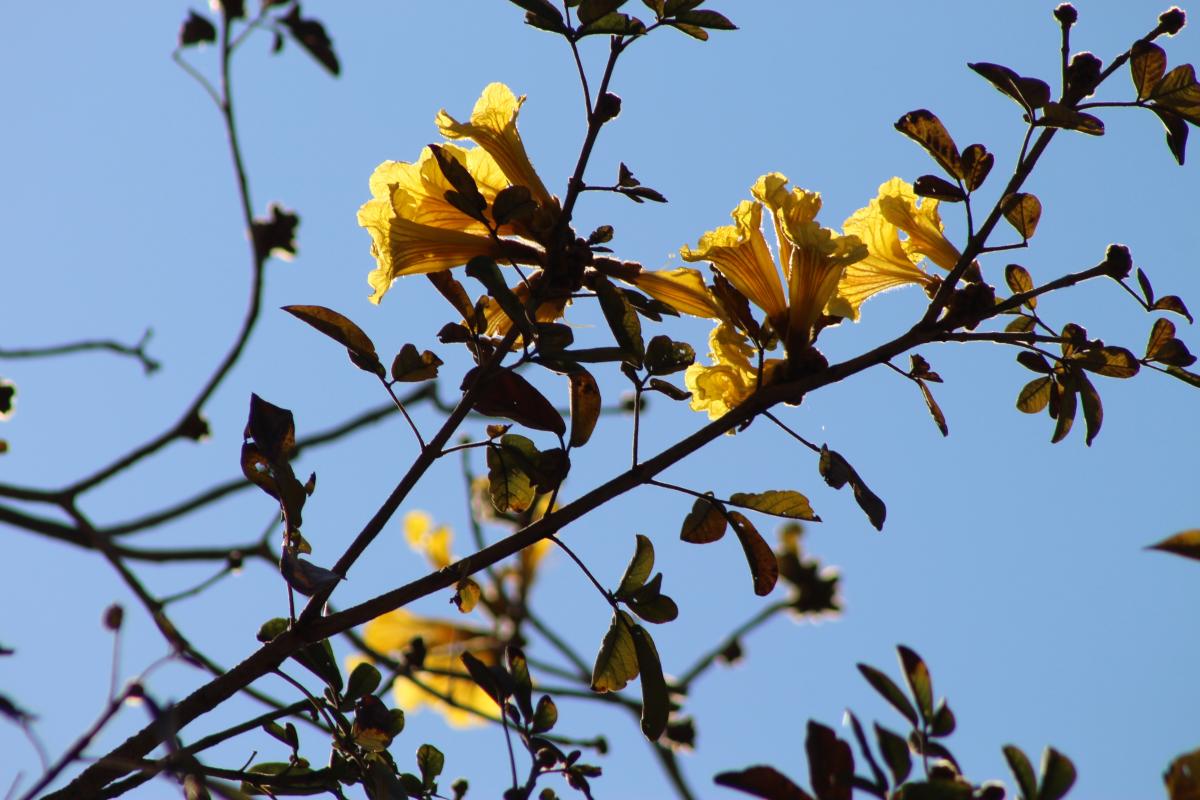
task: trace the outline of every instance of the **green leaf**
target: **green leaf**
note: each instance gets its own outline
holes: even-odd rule
[[[623,611],[615,611],[609,629],[604,637],[593,668],[591,687],[593,691],[604,692],[619,691],[638,675],[638,665],[637,654],[632,635],[634,624],[631,617]]]
[[[1038,800],[1038,790],[1036,777],[1030,761],[1020,748],[1014,745],[1005,745],[1002,750],[1009,767],[1014,776],[1018,789],[1021,794],[1020,800]]]
[[[642,694],[641,727],[644,734],[650,741],[657,741],[666,730],[670,709],[670,699],[657,650],[649,633],[639,625],[634,625],[632,629],[632,637],[639,669]]]
[[[418,748],[416,756],[418,768],[420,772],[424,788],[431,790],[437,777],[442,773],[444,766],[444,755],[434,746],[430,744],[423,744]]]
[[[799,492],[790,490],[769,490],[761,493],[735,493],[728,499],[731,504],[780,517],[820,522],[820,518],[813,511],[807,497]]]
[[[703,498],[697,498],[691,510],[683,522],[680,537],[683,541],[696,544],[704,544],[714,542],[722,538],[725,534],[727,527],[727,519],[720,505],[713,501]]]
[[[863,663],[858,663],[857,668],[870,685],[890,704],[906,718],[915,729],[918,724],[918,715],[912,704],[907,697],[895,683],[886,674],[875,668]]]
[[[537,702],[532,721],[532,729],[535,734],[551,731],[556,724],[558,719],[558,714],[556,706],[552,699],[547,695],[543,695]]]
[[[915,699],[917,708],[923,721],[930,722],[933,718],[933,696],[930,673],[927,666],[917,653],[909,648],[902,645],[897,648],[900,662],[906,679]]]
[[[486,458],[488,469],[489,491],[494,508],[501,512],[513,511],[519,513],[525,511],[532,505],[537,493],[530,475],[530,466],[525,458],[515,448],[500,446],[491,446],[487,448]]]
[[[261,795],[266,794],[284,796],[316,795],[329,793],[337,788],[338,782],[330,770],[326,769],[314,771],[306,763],[296,764],[285,762],[266,762],[254,765],[245,770],[247,775],[263,777],[261,783],[250,779],[244,780],[241,785],[241,791],[250,795]]]
[[[508,672],[512,679],[513,685],[513,695],[526,721],[530,721],[534,714],[532,702],[532,683],[526,658],[522,650],[515,645],[510,644],[505,651]]]
[[[463,652],[460,656],[460,660],[466,669],[472,680],[499,706],[503,709],[506,700],[510,694],[510,686],[503,685],[501,681],[501,669],[491,667],[470,652]]]
[[[623,5],[627,0],[583,0],[579,3],[577,14],[579,22],[583,25],[589,24],[615,11]]]
[[[1141,368],[1137,359],[1127,348],[1112,346],[1106,346],[1088,350],[1073,354],[1071,359],[1085,369],[1107,377],[1125,379],[1135,376]]]
[[[640,368],[645,356],[645,348],[642,337],[640,322],[636,311],[625,297],[623,292],[602,276],[597,275],[594,281],[594,286],[602,311],[618,345],[627,357],[627,362]]]
[[[1191,529],[1174,535],[1155,544],[1147,547],[1147,549],[1160,551],[1200,561],[1200,529]]]
[[[779,573],[778,560],[770,547],[748,519],[738,512],[730,511],[727,516],[742,546],[752,576],[755,595],[766,596],[772,591],[778,579]]]
[[[361,369],[384,377],[385,370],[377,355],[375,346],[369,337],[353,322],[339,313],[323,306],[309,305],[289,305],[281,308],[284,310],[346,347],[353,363]]]
[[[1038,413],[1045,409],[1050,401],[1052,389],[1052,381],[1050,377],[1044,376],[1031,381],[1023,387],[1017,399],[1016,406],[1020,411],[1030,414]]]
[[[631,595],[643,586],[653,570],[655,557],[653,545],[649,538],[637,533],[635,551],[625,571],[615,594],[618,599],[624,599]]]
[[[349,678],[345,695],[346,700],[355,700],[365,695],[373,693],[380,684],[382,679],[381,672],[372,664],[364,662],[357,664]]]
[[[662,624],[672,621],[678,617],[678,606],[670,597],[660,593],[659,588],[662,578],[661,572],[640,590],[627,600],[629,607],[637,616],[646,621],[656,624]]]
[[[738,790],[744,793],[766,800],[814,800],[811,796],[785,775],[770,766],[754,766],[736,772],[732,771],[720,773],[714,776],[714,782],[718,785]]]
[[[705,9],[679,12],[675,15],[675,19],[679,22],[702,28],[718,30],[737,30],[737,26],[726,17],[718,12]]]
[[[1059,800],[1064,797],[1076,781],[1076,770],[1070,759],[1053,748],[1047,748],[1043,754],[1040,786],[1038,790],[1038,800]]]
[[[912,764],[909,747],[905,738],[876,723],[874,727],[880,751],[892,775],[894,784],[898,786],[903,783],[911,771]]]
[[[956,719],[945,699],[941,699],[938,703],[930,724],[930,735],[940,737],[950,736],[956,728]]]
[[[657,335],[651,339],[647,345],[645,359],[647,369],[651,375],[668,375],[684,370],[695,362],[695,352],[691,345],[684,342],[674,341],[665,335]]]

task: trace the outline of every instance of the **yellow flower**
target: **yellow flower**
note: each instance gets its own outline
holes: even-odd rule
[[[685,374],[685,383],[692,395],[691,408],[696,411],[706,411],[710,419],[718,419],[748,398],[759,386],[757,366],[752,360],[758,352],[747,340],[746,336],[727,323],[721,323],[714,328],[709,337],[710,356],[713,366],[694,364],[689,366]],[[769,359],[764,362],[762,386],[772,384],[786,368],[786,363],[781,359]]]
[[[705,318],[722,319],[725,315],[715,297],[705,284],[700,271],[691,268],[681,267],[676,269],[658,271],[644,270],[628,281],[652,297],[666,303],[678,311]]]
[[[517,119],[520,107],[525,102],[525,96],[518,97],[504,84],[496,82],[485,87],[472,112],[469,122],[460,124],[444,110],[439,112],[436,122],[442,135],[451,139],[467,138],[473,140],[491,156],[513,185],[522,185],[530,190],[534,199],[546,208],[555,203],[530,163],[517,128]]]
[[[427,650],[422,670],[416,671],[416,680],[428,688],[423,688],[413,681],[402,678],[396,681],[393,691],[396,705],[408,713],[427,705],[438,710],[452,727],[465,727],[481,723],[483,719],[468,708],[490,716],[498,714],[496,703],[467,675],[460,659],[462,653],[470,652],[486,664],[496,664],[497,642],[481,631],[447,622],[419,617],[403,609],[398,609],[368,622],[363,631],[364,642],[374,651],[399,658],[415,638],[421,638]]]
[[[488,225],[464,213],[445,200],[445,193],[453,187],[445,177],[431,149],[425,147],[416,163],[386,161],[375,170],[370,181],[372,197],[358,211],[358,221],[372,236],[372,254],[378,263],[367,279],[373,289],[372,302],[378,303],[399,276],[441,271],[467,263],[472,257],[484,255],[498,260],[537,265],[542,252],[516,236],[532,239],[532,232],[521,222],[496,227],[496,237],[489,234]],[[516,128],[517,112],[522,101],[502,84],[492,84],[485,89],[468,124],[459,124],[443,110],[437,116],[438,127],[447,138],[472,138],[480,147],[469,149],[450,144],[442,145],[443,154],[463,165],[490,206],[498,193],[511,185],[525,185],[543,210],[558,206],[531,167]]]
[[[821,206],[819,194],[798,189],[786,190],[787,179],[776,172],[761,177],[751,189],[755,201],[742,201],[732,213],[734,224],[705,233],[695,250],[685,246],[680,252],[685,261],[709,261],[741,293],[766,312],[769,323],[782,341],[790,359],[798,358],[812,343],[815,324],[823,312],[846,317],[850,311],[837,298],[837,285],[846,267],[867,256],[867,251],[857,237],[836,235],[832,230],[821,227],[814,219]],[[772,256],[761,228],[764,207],[772,213],[783,274]]]
[[[453,562],[450,547],[453,537],[452,531],[445,525],[434,527],[432,518],[428,513],[421,511],[411,511],[406,514],[403,523],[406,540],[413,549],[425,555],[435,569],[442,569]]]
[[[866,245],[869,253],[866,258],[847,268],[839,287],[839,294],[852,310],[852,318],[858,319],[861,303],[875,294],[908,284],[916,284],[928,288],[936,284],[937,279],[917,266],[926,257],[943,269],[950,270],[960,258],[960,252],[945,238],[936,200],[924,198],[919,203],[911,185],[899,178],[894,178],[880,186],[878,196],[866,207],[858,210],[844,224],[845,233],[858,236]]]

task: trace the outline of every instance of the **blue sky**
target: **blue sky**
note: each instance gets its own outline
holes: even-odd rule
[[[1105,402],[1105,428],[1089,449],[1079,433],[1052,447],[1050,420],[1017,413],[1013,401],[1029,375],[1002,347],[947,345],[920,350],[947,383],[934,387],[952,434],[940,437],[913,386],[880,368],[813,395],[785,417],[803,435],[842,451],[889,506],[884,534],[873,531],[848,495],[825,488],[813,457],[760,423],[669,471],[667,480],[720,494],[776,487],[804,491],[825,521],[808,529],[808,551],[843,572],[843,617],[813,625],[778,619],[745,642],[747,662],[708,674],[688,701],[701,733],[684,769],[703,797],[733,796],[710,785],[711,773],[765,761],[803,778],[803,721],[839,724],[844,709],[900,727],[853,669],[862,660],[895,673],[895,644],[919,650],[959,718],[951,744],[972,779],[1007,778],[999,746],[1013,741],[1035,757],[1049,743],[1071,756],[1080,770],[1077,798],[1156,797],[1167,761],[1197,742],[1196,565],[1142,548],[1198,522],[1195,390],[1161,374],[1095,382]],[[10,116],[4,131],[4,347],[103,337],[134,341],[149,327],[163,370],[146,379],[134,363],[99,354],[0,365],[20,389],[18,412],[2,430],[13,451],[0,458],[0,482],[52,488],[87,473],[170,424],[224,352],[244,306],[249,262],[219,118],[202,91],[168,59],[186,4],[155,2],[120,17],[101,3],[63,10],[32,2],[11,7],[0,97]],[[377,308],[367,303],[368,237],[354,222],[372,170],[383,159],[411,160],[436,137],[437,109],[465,117],[485,84],[499,79],[526,96],[520,131],[550,191],[562,194],[583,133],[582,104],[569,52],[561,40],[521,25],[521,11],[507,2],[309,2],[304,11],[327,24],[345,71],[334,81],[294,46],[272,58],[269,35],[252,36],[236,59],[235,90],[256,213],[275,200],[301,214],[297,260],[269,264],[263,323],[245,359],[207,409],[214,436],[204,444],[179,443],[84,500],[96,523],[116,522],[234,476],[249,393],[293,409],[302,436],[387,399],[339,350],[275,308],[292,303],[325,304],[354,318],[387,353],[410,341],[427,348],[451,313],[421,280],[401,281]],[[1055,82],[1059,47],[1050,3],[712,2],[742,28],[702,44],[668,30],[632,47],[613,80],[624,110],[603,133],[588,176],[603,183],[621,161],[672,201],[663,207],[590,193],[577,211],[577,230],[614,224],[616,253],[656,269],[678,263],[676,251],[722,223],[759,174],[776,170],[824,196],[824,224],[837,225],[895,174],[910,180],[937,168],[891,124],[916,107],[934,110],[962,146],[979,140],[997,155],[988,200],[1011,169],[1023,132],[1019,109],[964,65],[989,60]],[[1030,249],[986,257],[984,275],[1001,286],[1003,265],[1018,261],[1040,282],[1098,263],[1109,243],[1124,242],[1158,289],[1200,304],[1195,164],[1176,166],[1151,113],[1105,110],[1106,136],[1059,135],[1028,185],[1046,209]],[[99,557],[5,529],[2,642],[18,652],[0,662],[0,690],[39,715],[38,732],[59,753],[104,705],[110,645],[98,617],[115,600],[130,608],[121,677],[130,677],[163,652],[145,616]],[[645,487],[563,533],[596,572],[615,583],[639,533],[651,536],[681,619],[654,632],[667,672],[683,670],[701,649],[760,608],[733,542],[698,548],[677,541],[687,499]],[[304,518],[316,561],[330,564],[387,493],[414,453],[406,430],[392,422],[303,457],[296,472],[320,477]],[[177,606],[178,624],[225,665],[249,654],[260,622],[286,612],[278,576],[257,564],[204,600]],[[662,779],[628,719],[564,700],[561,727],[580,736],[605,731],[614,744],[597,797],[663,797]],[[499,731],[449,732],[429,713],[414,714],[393,751],[403,763],[423,740],[444,747],[448,776],[470,776],[475,796],[496,796],[508,773]],[[1153,319],[1109,281],[1047,298],[1038,309],[1053,323],[1080,322],[1093,336],[1140,352]],[[253,540],[273,514],[268,498],[247,491],[191,519],[135,538],[142,547]],[[606,606],[561,554],[547,563],[538,590],[547,614],[590,654],[607,628]],[[1082,2],[1072,45],[1108,59],[1154,25],[1158,4]],[[825,332],[820,345],[833,360],[863,352],[909,326],[923,306],[913,289],[870,300],[859,323]],[[425,564],[404,545],[397,522],[336,596],[341,607],[416,578]],[[576,465],[565,496],[579,495],[628,462],[628,419],[603,419],[610,428]],[[467,534],[456,459],[420,485],[411,502]],[[657,452],[704,421],[662,400],[645,420],[643,453]],[[36,771],[36,758],[16,729],[0,724],[0,787]],[[155,696],[178,699],[204,681],[196,670],[169,664],[149,681]],[[150,588],[165,594],[207,573],[184,568],[145,570]],[[1173,66],[1200,57],[1193,29],[1163,43]],[[681,320],[667,330],[703,350],[709,324]],[[605,336],[590,308],[572,312],[578,338]],[[131,708],[101,742],[112,744],[145,720]],[[1106,84],[1103,99],[1131,99],[1127,69]],[[464,363],[454,354],[442,394],[449,397]],[[250,745],[222,750],[223,766],[244,762]],[[583,54],[596,71],[606,48],[597,38]],[[220,715],[197,725],[194,736],[239,719]],[[211,76],[214,50],[188,53]],[[160,781],[139,796],[174,796],[177,790]],[[948,231],[962,236],[960,216],[945,206]],[[421,610],[447,615],[446,598],[434,597]],[[622,390],[619,375],[602,379],[607,398]],[[417,419],[431,430],[436,415],[420,408]]]

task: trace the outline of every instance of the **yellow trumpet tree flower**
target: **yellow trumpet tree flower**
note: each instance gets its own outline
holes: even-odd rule
[[[917,197],[911,184],[897,177],[881,184],[877,197],[845,221],[844,231],[861,239],[867,247],[867,257],[847,267],[837,291],[849,307],[852,319],[858,320],[861,304],[871,296],[903,285],[916,284],[928,290],[936,288],[939,279],[920,268],[919,263],[926,258],[949,272],[962,255],[944,236],[937,200]]]
[[[358,222],[372,236],[372,253],[378,265],[367,277],[373,291],[370,301],[378,303],[397,277],[440,271],[464,264],[476,256],[537,265],[542,251],[528,242],[536,237],[526,224],[519,222],[497,226],[489,216],[487,224],[464,213],[444,198],[452,186],[443,173],[431,148],[425,148],[416,163],[388,161],[376,168],[370,180],[371,198],[358,211]],[[441,145],[442,154],[464,166],[490,207],[498,193],[512,185],[526,186],[541,210],[556,210],[558,202],[550,195],[532,167],[517,131],[517,116],[524,97],[517,98],[507,86],[495,82],[484,89],[468,123],[460,123],[443,110],[435,118],[440,132],[449,139],[472,139],[479,147],[465,148],[451,144]]]

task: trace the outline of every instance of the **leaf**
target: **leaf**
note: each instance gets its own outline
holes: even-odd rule
[[[779,517],[819,522],[820,518],[813,511],[807,497],[799,492],[790,490],[769,490],[761,493],[735,493],[728,499],[731,504]]]
[[[341,691],[343,684],[339,668],[329,641],[326,639],[303,647],[292,654],[291,658],[318,677],[327,685]],[[265,644],[273,640],[288,630],[290,624],[288,620],[283,618],[273,618],[262,625],[256,635],[258,641]]]
[[[473,319],[474,313],[474,307],[462,284],[455,279],[448,270],[437,272],[425,273],[425,277],[464,319],[469,321]]]
[[[945,416],[933,396],[931,391],[924,380],[917,379],[917,384],[921,392],[927,406],[928,410],[941,434],[945,437],[949,434],[947,422]]]
[[[1200,796],[1200,749],[1179,756],[1172,761],[1164,775],[1164,781],[1168,795],[1168,800],[1197,800]]]
[[[740,513],[728,512],[729,520],[741,544],[751,572],[755,595],[766,596],[772,591],[778,579],[779,571],[777,558],[770,547],[746,517]]]
[[[695,352],[691,345],[684,342],[675,341],[664,335],[657,335],[651,339],[646,348],[645,361],[647,369],[651,375],[668,375],[684,370],[695,362]]]
[[[657,391],[678,402],[691,399],[691,393],[667,381],[657,378],[651,378],[648,382],[647,386],[649,390]]]
[[[1160,551],[1200,561],[1200,529],[1191,529],[1174,535],[1155,544],[1147,547],[1147,549]]]
[[[627,361],[640,368],[645,355],[645,348],[642,337],[640,321],[636,312],[625,297],[623,293],[604,277],[597,275],[594,281],[594,286],[602,311],[618,345],[628,357]]]
[[[519,185],[512,185],[501,190],[496,196],[493,202],[492,216],[497,225],[505,225],[516,220],[529,220],[536,211],[538,206],[532,197],[531,191],[527,187]]]
[[[989,81],[1000,91],[1014,100],[1030,114],[1036,109],[1042,107],[1050,100],[1051,94],[1049,85],[1038,79],[1024,77],[1007,67],[987,62],[968,63],[968,67]]]
[[[930,736],[944,737],[951,735],[956,728],[956,718],[944,698],[938,702],[932,719],[930,723]]]
[[[561,437],[566,431],[566,426],[561,416],[551,403],[523,377],[510,369],[498,369],[483,379],[482,385],[478,387],[473,407],[480,414],[510,419],[531,429],[549,431]],[[481,367],[474,367],[465,375],[461,388],[465,391],[471,387],[480,373]]]
[[[1175,339],[1176,327],[1170,320],[1159,318],[1153,325],[1145,351],[1145,358],[1152,361],[1162,349],[1171,341]]]
[[[910,723],[913,728],[917,728],[917,710],[913,708],[912,704],[892,679],[869,664],[859,663],[858,670],[875,691],[881,694],[884,699]]]
[[[1200,124],[1200,86],[1197,82],[1194,69],[1191,64],[1184,64],[1174,68],[1164,75],[1152,91],[1151,98],[1155,103],[1165,106],[1194,124]]]
[[[770,766],[754,766],[736,772],[732,771],[720,773],[714,776],[714,782],[718,785],[738,790],[750,795],[767,800],[814,800],[811,796],[785,775]]]
[[[949,175],[956,177],[962,177],[961,157],[957,147],[949,133],[938,117],[926,109],[919,109],[906,114],[897,121],[894,126],[897,130],[920,144]]]
[[[290,587],[298,593],[311,597],[328,589],[345,578],[341,575],[326,568],[321,567],[295,555],[291,550],[285,548],[280,561],[280,572]]]
[[[442,773],[444,766],[444,755],[434,746],[430,744],[423,744],[418,748],[416,758],[419,771],[425,788],[432,789],[435,779]]]
[[[906,680],[916,701],[916,706],[923,720],[927,723],[933,719],[933,696],[930,673],[927,666],[917,653],[909,648],[902,645],[897,648],[900,661]]]
[[[644,585],[652,572],[655,558],[653,544],[649,538],[637,533],[635,552],[626,568],[615,594],[618,599],[624,599],[631,595]]]
[[[330,73],[335,76],[340,75],[340,64],[332,47],[332,43],[323,25],[315,19],[305,19],[300,16],[300,4],[296,3],[288,14],[277,20],[285,26],[295,41],[299,44]]]
[[[1031,316],[1023,314],[1017,314],[1005,327],[1005,332],[1028,332],[1032,331],[1036,323],[1035,318]]]
[[[578,5],[577,16],[581,25],[586,25],[599,19],[617,10],[627,0],[583,0]]]
[[[623,611],[615,611],[608,631],[604,637],[593,668],[591,687],[593,691],[603,693],[622,690],[629,681],[637,677],[639,672],[637,654],[632,634],[634,624],[631,617]]]
[[[657,741],[665,731],[670,713],[670,699],[657,650],[649,633],[639,625],[633,625],[632,636],[640,677],[642,695],[641,728],[647,739],[653,742]]]
[[[878,792],[871,792],[882,798],[886,795],[888,784],[887,778],[875,759],[861,724],[853,712],[847,709],[845,713],[845,718],[850,724],[861,754],[867,761],[872,773],[873,785]]]
[[[886,506],[880,498],[873,493],[846,459],[835,451],[830,450],[823,445],[820,453],[819,470],[827,484],[836,489],[840,489],[848,483],[851,485],[857,502],[875,528],[881,531],[886,517]]]
[[[934,175],[922,175],[913,182],[913,190],[916,195],[948,202],[961,202],[966,199],[966,194],[960,187]]]
[[[500,674],[501,670],[489,666],[476,656],[469,652],[464,652],[459,655],[461,662],[476,685],[482,690],[502,709],[509,694],[508,688],[501,683]]]
[[[179,33],[178,44],[181,48],[203,43],[215,43],[217,39],[217,32],[215,27],[208,19],[194,11],[189,11],[189,16],[182,25]]]
[[[1193,323],[1194,321],[1186,306],[1181,298],[1175,295],[1168,295],[1157,299],[1151,306],[1151,310],[1165,311],[1169,311],[1180,315],[1188,319],[1189,323]]]
[[[373,664],[362,662],[355,666],[349,677],[345,694],[345,700],[355,700],[368,694],[372,694],[382,681],[381,673]]]
[[[1103,417],[1103,408],[1099,394],[1084,373],[1076,374],[1076,380],[1079,387],[1079,397],[1084,416],[1086,433],[1085,444],[1089,447],[1101,428]]]
[[[1200,375],[1179,367],[1173,366],[1167,366],[1167,373],[1195,387],[1200,388]]]
[[[467,614],[474,610],[482,595],[480,585],[470,577],[462,578],[456,585],[455,592],[451,600],[461,614]]]
[[[1025,268],[1016,264],[1009,264],[1005,269],[1006,282],[1014,294],[1023,294],[1032,291],[1034,286],[1031,276]],[[1027,308],[1032,309],[1036,308],[1037,298],[1031,298],[1024,303]]]
[[[1045,106],[1042,117],[1037,121],[1041,126],[1073,130],[1095,136],[1102,136],[1106,130],[1103,121],[1095,116],[1078,111],[1067,106],[1056,102],[1047,102]]]
[[[507,317],[515,324],[525,337],[532,338],[533,329],[524,305],[507,284],[495,261],[487,256],[476,256],[469,260],[464,271],[467,275],[483,284],[489,296],[493,298]]]
[[[486,225],[488,221],[484,213],[487,208],[487,201],[479,191],[474,178],[468,170],[459,160],[446,154],[440,145],[432,144],[428,146],[434,156],[442,174],[453,188],[444,193],[445,200],[464,214]]]
[[[558,714],[556,706],[552,699],[547,695],[543,695],[537,702],[532,721],[532,728],[534,733],[542,733],[552,730],[558,719]]]
[[[722,538],[725,534],[727,527],[727,519],[722,511],[722,507],[713,501],[703,498],[697,498],[691,510],[683,522],[680,537],[683,541],[695,544],[704,544],[714,542]]]
[[[849,745],[837,737],[832,729],[810,719],[808,723],[805,747],[809,765],[811,787],[819,800],[851,800],[854,774],[854,759]]]
[[[313,770],[305,764],[294,764],[287,762],[263,762],[245,769],[246,776],[261,776],[261,782],[251,777],[242,780],[241,791],[250,795],[268,794],[273,795],[313,795],[330,793],[338,788],[338,780],[329,769]]]
[[[598,385],[594,377],[586,370],[581,367],[568,374],[569,386],[569,403],[571,426],[569,443],[571,447],[580,447],[587,443],[591,436],[601,411],[602,399]]]
[[[1137,94],[1137,100],[1141,101],[1150,98],[1154,88],[1162,78],[1166,71],[1167,60],[1165,52],[1162,48],[1148,41],[1138,40],[1131,49],[1129,62],[1131,75]]]
[[[1152,305],[1155,298],[1154,292],[1150,281],[1147,274],[1140,268],[1137,271],[1137,279],[1147,304]]]
[[[1189,131],[1188,126],[1184,119],[1177,114],[1152,105],[1151,110],[1156,114],[1164,126],[1168,148],[1180,166],[1184,165],[1186,154],[1186,147]]]
[[[1030,761],[1020,748],[1014,745],[1005,745],[1002,750],[1009,767],[1014,776],[1018,789],[1021,794],[1021,800],[1038,800],[1036,778]]]
[[[600,34],[635,36],[645,32],[645,25],[636,18],[626,14],[613,12],[606,15],[578,29],[578,34],[582,36]],[[597,102],[597,109],[602,107],[602,102]]]
[[[1140,369],[1140,365],[1136,357],[1126,348],[1114,346],[1105,346],[1073,354],[1071,360],[1077,363],[1085,369],[1107,377],[1125,379],[1135,376]]]
[[[679,610],[677,604],[668,596],[661,594],[662,572],[658,574],[626,600],[631,610],[639,617],[648,622],[655,624],[662,624],[672,621],[678,617]]]
[[[554,5],[548,0],[510,0],[516,5],[533,15],[544,18],[548,20],[556,20],[561,24],[563,21],[562,15]]]
[[[296,449],[294,417],[291,411],[274,405],[252,392],[248,420],[243,433],[244,438],[253,439],[258,451],[272,466],[283,463],[290,459]]]
[[[908,744],[905,738],[883,727],[876,723],[874,727],[880,751],[892,775],[894,784],[898,786],[903,783],[911,771],[911,758]]]
[[[355,323],[337,312],[322,306],[310,305],[289,305],[281,308],[347,348],[352,362],[361,369],[376,374],[382,378],[386,374],[372,341]]]
[[[1063,440],[1069,433],[1072,427],[1077,409],[1077,397],[1074,382],[1061,381],[1053,385],[1051,403],[1049,407],[1056,420],[1056,426],[1050,443],[1056,443]]]
[[[394,359],[391,368],[391,377],[398,382],[418,382],[432,379],[437,377],[438,369],[444,362],[435,354],[428,350],[419,353],[414,345],[406,342]]]
[[[963,174],[962,178],[967,187],[968,191],[974,191],[982,186],[991,170],[994,163],[994,156],[981,144],[973,144],[964,149],[961,155],[962,169]]]
[[[532,470],[526,458],[515,448],[501,446],[487,447],[486,459],[488,470],[489,492],[493,506],[500,512],[514,511],[518,513],[528,510],[532,505],[537,493],[530,473]]]
[[[1014,193],[1005,196],[1001,202],[1002,207],[1005,218],[1021,235],[1024,240],[1031,239],[1035,232],[1042,213],[1042,208],[1039,200],[1034,195],[1025,193]]]
[[[1053,748],[1047,748],[1043,754],[1040,785],[1038,791],[1038,800],[1059,800],[1066,795],[1075,782],[1076,778],[1076,770],[1070,759]]]
[[[705,29],[724,30],[737,30],[737,26],[730,21],[727,17],[715,11],[704,9],[696,9],[698,10],[682,11],[675,15],[675,19],[679,22]]]

